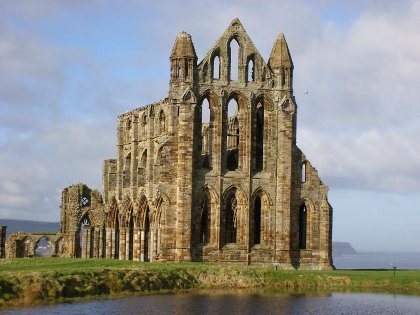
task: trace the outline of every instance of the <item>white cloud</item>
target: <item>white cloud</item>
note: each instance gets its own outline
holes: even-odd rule
[[[298,142],[307,155],[319,169],[329,186],[394,192],[417,191],[420,187],[420,145],[418,135],[420,131],[420,118],[418,105],[420,80],[420,2],[414,2],[407,9],[398,11],[398,16],[379,10],[368,10],[360,15],[348,29],[342,30],[330,25],[326,26],[322,37],[319,41],[313,42],[311,47],[299,53],[295,59],[297,70],[295,74],[299,114]],[[301,92],[306,89],[310,90],[307,96]]]
[[[216,41],[234,17],[239,17],[262,55],[267,60],[277,34],[285,32],[295,65],[295,92],[299,106],[298,121],[298,143],[329,186],[399,192],[418,189],[420,185],[419,134],[420,64],[420,1],[395,2],[353,1],[344,3],[333,1],[266,1],[262,4],[249,1],[222,1],[186,2],[183,6],[169,0],[165,5],[134,1],[125,6],[106,6],[101,2],[72,1],[70,5],[52,1],[40,1],[35,7],[30,0],[17,3],[9,1],[0,15],[4,21],[0,29],[0,182],[9,183],[9,187],[0,186],[0,196],[14,196],[0,202],[0,217],[26,218],[36,209],[40,219],[58,218],[59,190],[79,180],[99,189],[101,185],[101,160],[115,156],[115,118],[117,114],[165,97],[168,90],[169,66],[168,57],[177,33],[184,30],[192,35],[198,57],[202,58]],[[346,20],[343,24],[339,18],[325,18],[330,5],[339,9]],[[12,182],[19,190],[11,194]]]

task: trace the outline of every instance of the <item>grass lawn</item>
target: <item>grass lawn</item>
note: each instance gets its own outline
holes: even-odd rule
[[[154,293],[164,290],[195,289],[259,288],[266,289],[277,289],[293,292],[371,291],[392,292],[420,295],[420,270],[397,270],[394,277],[394,270],[342,270],[320,271],[296,270],[275,270],[271,268],[231,264],[191,262],[173,263],[149,263],[104,259],[42,258],[0,259],[0,305],[24,305],[62,301],[67,299],[90,298],[97,296],[105,296]]]

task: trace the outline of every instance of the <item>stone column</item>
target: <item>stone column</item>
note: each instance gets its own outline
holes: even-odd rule
[[[140,257],[140,232],[139,228],[134,228],[133,231],[133,260],[135,261],[139,261]]]
[[[125,231],[125,259],[128,260],[130,259],[130,241],[130,229],[129,227],[125,229],[126,233]]]
[[[124,228],[120,228],[119,235],[119,254],[118,256],[120,260],[124,260],[125,258],[125,235],[126,229]]]
[[[104,245],[104,230],[102,227],[98,232],[98,258],[104,258],[105,255],[104,254],[105,250]]]
[[[84,226],[82,228],[81,253],[81,258],[87,258],[87,254],[88,240],[88,228]]]
[[[152,262],[154,260],[155,246],[154,247],[155,243],[154,237],[155,239],[155,234],[153,229],[150,229],[150,236],[148,240],[148,257],[150,262]]]
[[[91,257],[96,258],[98,258],[99,244],[99,232],[97,228],[92,228],[91,232],[93,236],[94,237],[91,237],[93,244],[91,247],[93,251],[93,253],[91,253]]]
[[[107,236],[106,234],[107,242],[107,248],[106,252],[107,258],[111,259],[115,258],[115,229],[111,228],[107,228]]]
[[[144,229],[141,229],[140,234],[140,261],[143,261],[144,262],[145,257],[144,253],[144,249],[145,245],[144,247],[145,237],[145,233]]]
[[[191,227],[193,175],[194,168],[193,165],[194,122],[195,102],[194,97],[190,94],[190,100],[179,104],[178,131],[178,146],[177,169],[177,196],[176,219],[176,248],[177,260],[182,261],[191,261],[191,256],[190,250],[191,246]]]
[[[3,258],[5,258],[5,250],[6,236],[6,232],[7,226],[0,226],[0,259]]]
[[[276,183],[277,189],[275,222],[276,226],[275,243],[275,260],[286,265],[291,264],[292,256],[295,257],[298,252],[297,235],[297,212],[293,210],[292,189],[293,147],[295,143],[295,118],[294,114],[279,110],[277,114],[278,123],[277,162],[277,178]]]

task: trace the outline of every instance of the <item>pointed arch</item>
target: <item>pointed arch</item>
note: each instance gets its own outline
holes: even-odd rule
[[[54,247],[49,237],[44,235],[39,238],[38,239],[35,243],[34,250],[34,256],[37,257],[50,257],[55,254],[54,253]]]
[[[272,111],[273,105],[269,98],[266,95],[262,94],[257,97],[253,103],[252,110],[252,169],[254,173],[260,172],[264,170],[266,162],[265,158],[267,155],[267,146],[269,138],[269,133],[270,129],[266,127],[270,126],[270,115]]]
[[[156,211],[154,215],[153,222],[153,226],[156,226],[161,225],[165,223],[165,213],[164,213],[167,207],[169,206],[170,202],[169,198],[166,194],[159,190],[157,190],[157,196],[155,202],[155,207]]]
[[[82,258],[91,258],[93,254],[93,245],[92,224],[91,213],[87,210],[81,217],[79,221],[78,228],[76,235],[76,256]]]
[[[132,226],[133,208],[133,204],[130,197],[126,195],[123,202],[122,206],[121,217],[120,227],[122,227],[126,228]]]
[[[120,226],[119,235],[120,239],[119,243],[125,245],[119,248],[119,259],[126,259],[133,260],[133,253],[134,231],[134,223],[133,204],[131,198],[127,195],[126,195],[121,206],[122,210],[120,214]]]
[[[156,199],[154,204],[155,206],[155,210],[154,215],[152,221],[152,226],[154,230],[153,236],[153,240],[151,241],[153,248],[154,257],[158,257],[161,253],[161,249],[166,247],[166,221],[166,212],[168,208],[169,204],[169,199],[166,194],[158,190]]]
[[[221,51],[217,50],[212,54],[211,59],[211,78],[214,80],[219,80],[221,77],[221,63],[220,52]]]
[[[212,236],[213,232],[211,231],[212,221],[212,216],[214,216],[216,202],[215,201],[215,194],[214,190],[207,185],[202,187],[200,194],[197,214],[198,218],[196,228],[197,233],[196,238],[196,242],[202,244],[209,244],[214,237]]]
[[[158,134],[161,134],[166,132],[166,118],[165,113],[163,109],[161,109],[159,113],[158,122]]]
[[[196,107],[196,120],[198,124],[196,127],[200,134],[198,141],[198,150],[197,154],[199,162],[199,166],[202,168],[212,169],[212,162],[214,146],[214,138],[215,130],[218,126],[217,122],[218,112],[218,99],[214,92],[208,90],[203,93],[199,103],[201,105]]]
[[[251,196],[250,222],[249,226],[250,230],[250,245],[256,245],[261,244],[268,245],[272,239],[274,231],[273,220],[274,215],[273,210],[273,204],[272,200],[267,192],[260,187],[258,187]]]
[[[247,83],[256,81],[255,80],[255,75],[256,77],[255,70],[255,57],[254,55],[250,55],[247,59],[246,68],[246,81]]]
[[[307,223],[308,213],[307,208],[305,203],[302,203],[300,207],[299,208],[298,225],[299,223],[299,249],[306,249],[307,247]]]
[[[106,227],[112,228],[116,228],[114,227],[118,226],[118,204],[115,198],[116,197],[112,197],[110,204],[110,206],[108,211],[106,214]]]
[[[223,244],[235,243],[244,244],[245,242],[246,233],[237,227],[247,224],[248,220],[247,207],[247,200],[246,195],[241,188],[233,185],[226,189],[223,195],[222,214],[222,220],[221,220],[223,227],[221,234]]]
[[[192,88],[187,88],[184,92],[182,98],[182,99],[184,102],[195,103],[197,102],[197,98],[195,94],[191,89]]]
[[[121,216],[119,212],[119,207],[115,196],[113,196],[110,202],[110,205],[106,214],[105,222],[106,230],[106,258],[119,258],[119,248],[120,228],[119,230],[120,224],[120,218]]]
[[[301,183],[305,183],[307,180],[307,165],[306,160],[301,163]]]
[[[146,220],[146,215],[150,214],[149,213],[149,204],[144,194],[142,194],[139,199],[138,207],[137,212],[137,220],[136,225],[140,228],[144,228]]]
[[[142,193],[139,199],[137,206],[137,216],[135,226],[140,229],[140,235],[141,233],[140,242],[140,261],[150,261],[151,257],[152,249],[152,243],[151,239],[152,233],[152,226],[153,222],[152,213],[149,203],[145,195]]]
[[[194,215],[193,242],[199,246],[210,244],[217,244],[220,238],[219,233],[220,233],[219,226],[220,219],[219,204],[219,196],[213,187],[207,184],[205,184],[197,194],[194,209]]]
[[[228,40],[228,47],[229,65],[228,70],[229,68],[229,80],[231,81],[235,81],[239,80],[239,76],[240,54],[240,43],[238,37],[235,36]]]
[[[141,122],[142,126],[141,125],[142,134],[141,138],[146,139],[147,137],[147,115],[145,112],[142,116]]]
[[[247,99],[241,92],[234,92],[230,93],[225,104],[223,116],[224,120],[223,128],[224,140],[224,169],[227,171],[234,171],[238,169],[241,169],[244,163],[243,158],[245,156],[244,151],[246,150],[247,128],[246,129],[247,121]]]

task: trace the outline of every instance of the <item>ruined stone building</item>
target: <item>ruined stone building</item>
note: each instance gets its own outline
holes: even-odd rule
[[[116,159],[105,160],[103,164],[103,193],[79,183],[64,189],[62,194],[61,215],[61,230],[55,244],[55,254],[60,256],[109,258],[148,261],[193,261],[238,262],[256,264],[275,263],[284,268],[332,269],[331,245],[332,225],[332,209],[327,199],[327,186],[322,183],[316,170],[296,145],[297,106],[293,94],[293,63],[283,33],[276,39],[267,64],[258,52],[239,20],[235,19],[216,43],[199,63],[190,34],[183,32],[177,36],[170,57],[169,95],[161,101],[121,114],[118,118]]]

